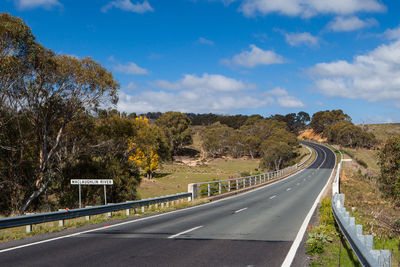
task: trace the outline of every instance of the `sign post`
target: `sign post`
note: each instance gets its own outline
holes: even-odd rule
[[[82,208],[81,197],[81,184],[79,184],[79,208],[81,209]]]
[[[104,187],[104,197],[105,205],[107,205],[106,190],[106,185],[113,185],[113,180],[111,179],[71,179],[70,181],[71,185],[78,185],[79,187],[79,208],[82,208],[81,197],[81,185],[103,185]]]

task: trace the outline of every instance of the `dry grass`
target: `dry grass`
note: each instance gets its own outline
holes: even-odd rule
[[[323,142],[321,143],[327,142],[327,139],[322,137],[322,135],[320,134],[316,134],[313,129],[308,129],[303,131],[302,131],[298,137],[301,140],[313,140],[319,142]]]
[[[391,123],[387,124],[374,124],[358,125],[368,132],[370,132],[374,134],[378,140],[382,142],[386,140],[390,137],[394,135],[400,135],[400,123]]]
[[[389,249],[392,253],[393,266],[397,266],[400,262],[400,234],[399,229],[396,225],[396,221],[400,218],[400,208],[395,206],[391,201],[383,196],[379,190],[379,186],[375,172],[370,170],[364,170],[355,162],[344,162],[341,177],[341,186],[340,184],[341,193],[345,193],[345,206],[356,219],[356,223],[363,225],[364,230],[364,234],[370,234],[375,236],[375,249]]]
[[[163,165],[155,178],[151,180],[143,179],[138,189],[138,193],[142,199],[147,198],[164,195],[168,195],[183,192],[187,192],[187,185],[191,183],[197,183],[215,180],[219,180],[242,176],[241,173],[245,172],[252,173],[258,171],[259,159],[242,159],[218,158],[198,164],[195,166],[191,166],[181,163],[168,163]]]

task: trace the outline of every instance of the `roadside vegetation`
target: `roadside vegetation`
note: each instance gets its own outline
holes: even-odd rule
[[[399,203],[400,195],[399,189],[400,179],[400,124],[384,124],[380,125],[359,125],[356,133],[360,131],[366,132],[376,139],[366,146],[357,145],[352,146],[347,143],[336,143],[336,147],[342,151],[344,157],[353,161],[343,163],[340,184],[340,192],[345,194],[345,206],[352,216],[356,218],[356,223],[363,225],[364,234],[374,235],[374,249],[389,249],[392,254],[392,266],[398,266],[400,262],[400,207]],[[312,255],[311,266],[338,266],[339,262],[343,266],[360,266],[350,247],[341,235],[340,231],[334,223],[326,231],[326,216],[328,209],[323,208],[330,202],[330,197],[323,200],[319,212],[319,222],[309,230],[308,253]],[[322,247],[324,252],[320,252],[312,247],[314,243]],[[330,239],[324,238],[327,232]]]

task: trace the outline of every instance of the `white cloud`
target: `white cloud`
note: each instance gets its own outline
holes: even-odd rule
[[[267,94],[271,95],[276,97],[276,100],[279,105],[280,106],[286,108],[297,108],[306,106],[302,103],[302,101],[293,96],[290,96],[286,90],[286,89],[278,87],[271,90],[267,91]]]
[[[314,36],[307,32],[302,32],[304,33],[284,33],[285,38],[287,43],[288,43],[292,46],[298,46],[304,44],[310,46],[317,46],[319,42],[319,38]]]
[[[123,65],[124,64],[119,64],[113,67],[114,71],[115,71],[127,74],[137,75],[141,75],[148,74],[148,70],[140,67],[135,63],[133,62],[128,62],[127,64]]]
[[[398,27],[393,29],[389,29],[384,32],[383,34],[387,39],[392,40],[396,39],[400,39],[400,26]]]
[[[358,30],[363,28],[370,27],[378,25],[378,23],[375,19],[371,18],[364,20],[362,20],[355,16],[350,16],[352,17],[337,17],[327,25],[327,28],[332,31],[339,32],[345,32]]]
[[[250,51],[244,51],[241,53],[236,55],[231,59],[225,59],[221,60],[221,64],[232,65],[230,64],[241,66],[248,68],[253,68],[259,65],[266,65],[284,63],[284,58],[273,51],[269,50],[263,50],[252,44],[250,47]]]
[[[197,40],[198,43],[203,44],[210,45],[214,45],[214,42],[205,38],[201,37]]]
[[[256,86],[235,79],[220,75],[206,73],[201,76],[191,75],[186,75],[180,80],[173,82],[163,80],[154,82],[153,85],[158,91],[148,90],[136,95],[129,95],[124,92],[120,93],[120,100],[118,104],[118,109],[128,112],[137,112],[139,113],[153,111],[159,111],[164,112],[170,110],[175,110],[183,112],[191,112],[206,113],[210,112],[219,113],[228,113],[235,110],[246,109],[253,109],[266,106],[273,101],[269,96],[261,96],[251,90]]]
[[[337,0],[333,1],[315,0],[244,0],[240,6],[240,10],[246,17],[253,17],[259,15],[266,15],[272,13],[276,13],[289,16],[298,16],[306,18],[321,14],[350,15],[359,12],[382,12],[386,10],[386,7],[378,1],[374,0]]]
[[[21,9],[30,9],[42,7],[42,8],[49,9],[53,7],[60,6],[62,6],[60,2],[57,0],[15,0],[15,2],[18,8]]]
[[[266,99],[261,99],[256,96],[241,93],[231,94],[214,94],[208,91],[181,91],[177,93],[161,91],[149,91],[138,95],[128,95],[122,92],[119,97],[118,109],[123,111],[140,113],[160,111],[163,112],[172,110],[184,112],[205,113],[229,113],[236,110],[245,109],[254,109],[267,106],[270,100]]]
[[[116,0],[110,2],[106,5],[101,8],[102,13],[103,12],[107,12],[109,9],[113,8],[117,8],[121,10],[140,14],[148,12],[153,12],[154,10],[151,6],[147,0],[144,0],[141,4],[140,2],[132,3],[131,0]]]
[[[319,63],[310,69],[310,73],[314,76],[316,88],[325,95],[330,96],[337,96],[345,98],[358,99],[364,99],[371,102],[380,101],[393,101],[398,104],[400,100],[400,41],[399,39],[389,44],[384,44],[365,54],[354,57],[352,62],[341,60],[328,63]]]
[[[238,80],[221,75],[204,73],[201,77],[195,75],[185,74],[183,78],[175,82],[171,82],[163,80],[156,81],[154,84],[156,86],[163,89],[174,90],[181,90],[185,89],[196,90],[215,91],[230,92],[244,90],[254,89],[255,85],[242,82],[241,80]]]

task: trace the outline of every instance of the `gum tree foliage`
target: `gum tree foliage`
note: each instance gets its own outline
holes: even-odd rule
[[[155,122],[155,123],[164,133],[172,150],[172,154],[176,155],[177,153],[183,146],[192,144],[192,137],[191,130],[190,126],[191,122],[187,115],[180,112],[176,112],[170,111],[161,115]]]
[[[323,133],[326,127],[341,121],[351,121],[351,117],[343,112],[342,110],[333,110],[331,111],[327,110],[325,111],[320,111],[314,114],[313,113],[312,119],[310,123],[311,128],[317,133]]]
[[[307,123],[310,122],[310,118],[309,114],[303,111],[297,113],[290,113],[286,115],[283,115],[277,114],[270,117],[272,119],[280,121],[285,122],[289,131],[293,133],[297,134],[306,127]]]
[[[73,57],[56,54],[37,43],[29,28],[19,19],[14,18],[7,14],[0,14],[0,61],[2,65],[0,76],[0,91],[1,111],[2,115],[0,125],[2,133],[1,148],[3,156],[8,159],[8,167],[1,169],[8,174],[1,183],[15,188],[10,190],[13,195],[9,201],[14,210],[18,207],[21,214],[55,181],[61,165],[59,154],[68,125],[77,118],[80,113],[92,111],[101,104],[107,105],[116,103],[118,84],[113,78],[112,74],[90,58],[77,59]],[[26,178],[19,178],[22,171]]]
[[[392,198],[396,201],[397,205],[400,205],[400,136],[393,136],[387,140],[379,154],[379,164],[381,171],[380,178],[381,189],[384,194],[388,197]]]
[[[298,155],[294,152],[298,143],[295,135],[287,131],[286,123],[275,120],[254,117],[250,117],[239,129],[234,129],[218,122],[204,128],[200,133],[203,143],[203,148],[210,157],[231,156],[235,158],[239,157],[248,156],[255,158],[261,158],[260,165],[261,169],[279,169],[289,164]]]
[[[334,124],[326,126],[324,131],[323,136],[327,138],[329,142],[341,145],[347,147],[356,147],[371,148],[378,143],[375,137],[372,133],[365,132],[361,127],[359,127],[348,121],[339,121]]]

